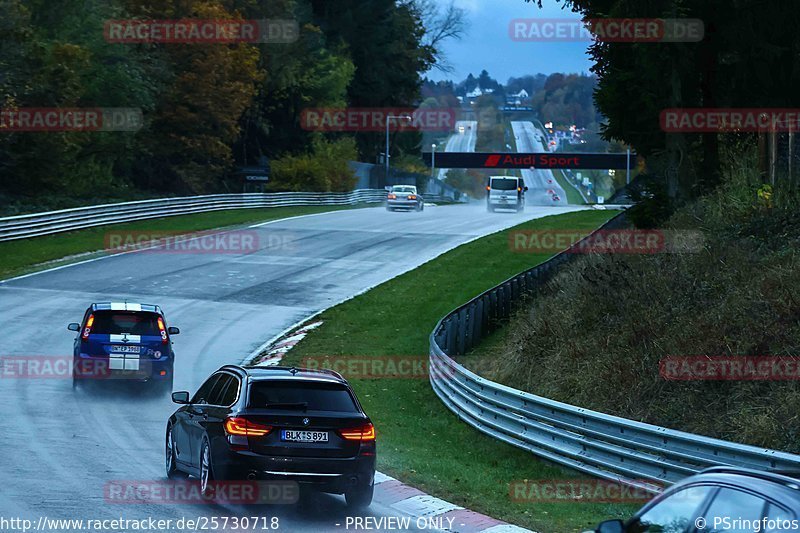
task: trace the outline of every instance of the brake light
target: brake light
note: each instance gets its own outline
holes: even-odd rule
[[[417,197],[414,195],[409,195],[408,198],[410,200],[415,200]]]
[[[394,194],[389,194],[388,197],[388,199],[396,199],[396,195]]]
[[[246,418],[242,417],[231,417],[226,419],[224,427],[226,434],[230,435],[254,437],[265,436],[274,429],[270,426],[260,424],[253,422]]]
[[[89,335],[90,335],[94,320],[94,317],[92,313],[87,320],[85,327],[81,336],[82,340],[88,340]]]
[[[168,340],[167,333],[163,319],[159,316],[157,320],[158,325],[163,344],[167,344]]]
[[[370,423],[358,428],[338,430],[340,436],[346,440],[366,442],[367,441],[374,441],[376,437],[375,429],[373,424]]]

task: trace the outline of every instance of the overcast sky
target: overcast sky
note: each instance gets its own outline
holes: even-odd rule
[[[542,10],[533,3],[527,3],[523,0],[455,0],[456,5],[466,10],[469,26],[463,39],[459,41],[449,40],[444,47],[447,58],[455,70],[452,74],[443,74],[437,70],[433,70],[425,75],[434,80],[450,79],[459,82],[472,73],[476,76],[485,68],[492,77],[505,84],[510,76],[517,77],[528,74],[562,72],[588,72],[591,64],[586,52],[588,42],[570,42],[550,43],[513,41],[509,33],[509,23],[515,18],[566,18],[579,20],[580,16],[565,9],[555,0],[544,0]],[[444,6],[449,4],[451,0],[436,0]]]

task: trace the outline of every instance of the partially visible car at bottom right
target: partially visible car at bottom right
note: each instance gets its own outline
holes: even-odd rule
[[[671,533],[749,533],[753,532],[776,533],[780,531],[800,531],[800,480],[783,474],[730,467],[713,467],[678,482],[647,504],[629,520],[608,520],[599,524],[593,533],[641,533],[648,532]]]

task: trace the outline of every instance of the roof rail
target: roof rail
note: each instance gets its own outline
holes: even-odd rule
[[[713,466],[699,472],[700,474],[711,473],[725,473],[747,475],[747,476],[780,483],[791,488],[800,490],[800,471],[790,471],[784,470],[764,471],[732,466]]]
[[[333,370],[324,368],[317,368],[313,369],[294,366],[269,366],[249,365],[245,365],[241,367],[246,372],[248,368],[279,371],[284,371],[292,373],[294,375],[301,372],[320,373],[329,375],[345,382],[347,381],[341,374]],[[232,367],[237,365],[228,365]]]
[[[341,374],[331,369],[319,368],[321,369],[316,369],[316,371],[322,372],[333,376],[343,381],[347,381]]]
[[[236,364],[227,364],[222,366],[219,370],[230,369],[234,369],[242,372],[246,374],[247,374],[246,368]]]

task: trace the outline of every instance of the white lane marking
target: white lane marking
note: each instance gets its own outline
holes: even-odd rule
[[[324,215],[328,215],[338,213],[344,213],[350,210],[344,209],[346,210],[341,210],[318,213],[313,214],[301,215],[285,218],[277,219],[261,223],[255,224],[248,227],[251,229],[258,228],[273,224],[300,219],[320,216]]]
[[[392,505],[393,508],[414,516],[421,517],[431,517],[446,513],[451,511],[464,509],[462,507],[429,495],[418,495],[400,501]]]

